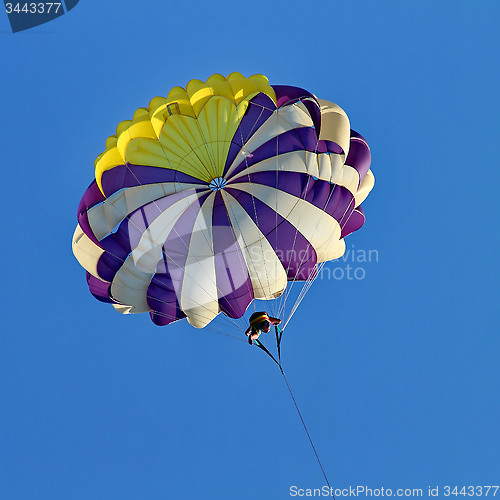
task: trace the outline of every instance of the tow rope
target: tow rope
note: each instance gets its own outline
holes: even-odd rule
[[[334,500],[335,496],[319,457],[299,408],[289,384],[285,375],[285,373],[281,364],[280,353],[280,346],[283,332],[278,325],[275,325],[276,345],[277,343],[278,360],[272,355],[265,345],[261,343],[258,339],[254,340],[254,344],[265,352],[278,366],[285,382],[306,433],[312,448],[322,472],[326,482],[332,493]]]

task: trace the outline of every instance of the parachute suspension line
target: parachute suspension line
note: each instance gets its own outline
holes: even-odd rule
[[[246,340],[239,336],[234,335],[230,333],[227,333],[227,329],[223,331],[223,325],[218,325],[221,327],[216,329],[210,322],[208,325],[198,330],[201,333],[206,330],[232,339],[246,343]],[[166,317],[170,319],[177,320],[177,318],[173,316],[164,313],[156,312],[158,316]],[[233,326],[231,326],[230,331],[233,331]],[[238,330],[239,332],[239,327]]]
[[[301,280],[297,280],[297,272],[296,272],[291,284],[281,300],[279,307],[279,317],[285,314],[287,301],[294,287],[295,281],[303,281]],[[309,184],[313,176],[308,175],[307,182],[303,190],[303,197],[300,198],[305,201],[308,192]],[[303,256],[300,263],[299,270],[305,260],[307,252],[312,245],[309,240],[307,247],[303,253]],[[310,273],[306,282],[303,286],[302,285],[301,294],[308,283],[314,271],[314,268]],[[292,248],[292,252],[294,252],[298,230],[296,228]],[[325,209],[328,204],[332,195],[332,189],[325,204]],[[314,229],[314,235],[318,228],[318,222]],[[304,162],[307,167],[307,153]],[[284,117],[282,118],[289,123],[293,127],[291,123]],[[288,274],[291,261],[290,262],[287,271],[287,276]],[[309,289],[310,285],[306,288],[306,293]],[[298,102],[302,103],[302,98]]]
[[[297,271],[283,299],[280,303],[279,310],[280,315],[285,316],[286,306],[289,297],[295,284],[297,280]],[[307,284],[307,282],[314,271],[314,267],[309,274],[308,278],[302,287],[301,292]],[[292,248],[293,252],[295,247],[296,237],[299,231],[296,231],[294,241]],[[304,261],[305,256],[306,252],[305,251],[300,263],[299,268],[300,270],[300,267]],[[310,243],[306,249],[306,251],[310,247]]]
[[[229,212],[229,207],[223,199],[224,206],[231,230],[232,230],[235,242],[239,246],[239,239],[233,226],[230,213]],[[238,252],[238,256],[243,273],[249,277],[249,271],[248,267],[245,263],[243,253],[243,251],[240,247],[240,251]],[[255,297],[253,285],[246,280],[247,284],[247,288],[253,299]],[[234,219],[240,235],[242,237],[243,233],[241,229],[237,219],[236,214],[232,211]],[[255,273],[259,281],[260,286],[262,287],[259,274],[256,271]],[[256,307],[255,300],[252,300],[254,311],[256,311]],[[242,329],[244,332],[247,326],[245,323]],[[253,267],[255,272],[255,265],[252,263]],[[247,164],[247,160],[245,157],[245,164]],[[244,322],[245,320],[241,320]],[[243,138],[242,141],[243,144]]]
[[[254,190],[250,175],[248,172],[247,174],[248,181],[250,185],[250,194],[252,199],[252,203],[257,227],[260,227],[255,201]],[[264,261],[264,266],[268,289],[271,290],[270,281],[268,272],[267,268],[265,264],[265,258]],[[263,240],[262,237],[259,241],[261,251],[261,255],[265,255],[263,245]],[[276,314],[274,302],[271,302],[271,310],[273,315]],[[262,290],[264,290],[260,281],[260,277],[258,273],[259,278],[259,282],[261,286]],[[247,159],[245,157],[245,163],[247,163]],[[247,166],[248,169],[248,163]]]
[[[287,320],[284,325],[283,330],[291,319],[294,313],[307,293],[317,277],[321,272],[326,262],[321,262],[318,266],[316,275],[311,279],[311,273],[309,276],[307,281],[296,300],[294,305]],[[325,206],[327,206],[331,197],[336,186],[332,189]],[[343,218],[348,211],[349,207],[347,207],[342,217]],[[346,223],[346,222],[340,227],[343,229]]]
[[[249,193],[251,197],[254,211],[255,223],[259,228],[259,220],[255,200],[253,184],[251,178],[250,173],[247,172],[247,179],[250,186]],[[270,300],[267,306],[270,309],[273,316],[277,316],[277,305],[275,300]],[[255,125],[264,111],[265,107],[254,103],[250,103],[251,106],[257,106],[262,108],[260,114],[256,119],[254,125],[248,135],[250,136],[255,127]],[[265,276],[268,290],[272,289],[268,270],[264,263]],[[254,264],[252,264],[261,288],[264,292],[260,275],[257,271]],[[242,145],[242,149],[245,150],[246,142],[240,128],[240,137]],[[278,155],[278,136],[276,136],[276,165],[279,166]],[[245,156],[245,170],[248,170],[251,166],[248,162],[249,156]],[[263,244],[263,240],[267,238],[264,234],[264,238],[260,239],[259,243],[262,253],[264,253]],[[269,299],[259,299],[254,297],[253,304],[254,311],[256,311],[256,300],[267,300]],[[278,261],[275,258],[275,277],[277,274]],[[277,210],[275,210],[275,217],[276,221],[275,228],[277,228],[277,223],[278,215]],[[277,186],[276,186],[276,209],[278,201]],[[276,183],[278,179],[278,168],[276,168]],[[276,252],[277,246],[277,230],[276,232],[276,244],[274,249]],[[278,114],[276,114],[277,124],[278,122]],[[272,249],[272,243],[268,240],[271,247]],[[238,228],[241,234],[241,230],[238,226]]]
[[[278,317],[285,313],[286,302],[289,295],[297,278],[297,269],[296,271],[294,277],[290,286],[287,286],[287,289],[280,299],[278,307]],[[299,231],[296,227],[292,247],[292,254],[288,264],[286,272],[287,278],[289,274],[291,264],[294,257],[295,247],[297,236]],[[279,116],[277,113],[276,120],[276,128],[279,128]],[[276,156],[278,156],[278,137],[277,140],[277,152]],[[306,187],[305,192],[307,192],[307,188],[309,183],[309,178]],[[282,117],[282,119],[286,121],[291,125],[289,121]],[[305,193],[304,196],[305,199]]]
[[[211,331],[217,334],[242,342],[247,343],[247,340],[238,335],[238,336],[232,334],[220,329],[221,328],[215,328],[211,323],[209,324],[202,329],[205,330]]]
[[[247,287],[252,297],[252,304],[254,312],[256,312],[257,308],[255,297],[254,287],[250,280],[250,285],[247,284]],[[240,140],[242,145],[242,150],[246,151],[246,142],[242,131],[239,127]],[[261,111],[248,135],[251,136],[256,124],[264,111],[263,106]],[[252,262],[253,267],[261,288],[263,290],[262,284],[260,279],[260,275],[255,268],[255,264]],[[243,272],[249,275],[249,271],[248,266],[242,264],[242,268]],[[245,165],[245,169],[249,169],[248,159],[248,155],[245,155],[244,159]],[[237,224],[240,235],[244,235],[235,216],[236,225]],[[231,223],[231,228],[233,232],[236,242],[238,242],[235,230]],[[243,252],[238,252],[239,256],[240,262],[241,263]],[[230,219],[229,213],[228,211],[228,207],[225,205],[226,210],[229,221]],[[253,193],[251,193],[252,199],[253,201]],[[254,103],[250,103],[250,105],[255,105]],[[246,327],[242,330],[245,331]],[[262,242],[261,245],[262,248]]]
[[[312,278],[313,272],[310,273],[298,296],[288,319],[283,327],[283,330],[290,320],[295,311],[316,278],[319,274],[325,263],[324,261],[318,265],[317,272]],[[297,280],[295,275],[290,286],[288,288],[280,302],[278,318],[281,315],[285,316],[286,304],[287,300],[291,293],[293,286]],[[335,189],[337,185],[330,183],[331,187],[329,195],[324,205],[325,210],[328,205]],[[305,200],[311,176],[309,176],[304,191],[303,199]],[[304,253],[304,257],[301,262],[301,266],[307,251],[311,246],[310,241]],[[314,229],[314,234],[317,232],[319,222],[317,223]],[[294,237],[293,250],[295,246],[295,239]],[[348,206],[343,214],[347,213]],[[297,229],[295,237],[298,231]],[[306,163],[307,165],[307,158]]]
[[[255,219],[257,228],[259,228],[259,224],[258,219],[254,195],[251,179],[249,172],[247,175],[248,181],[250,185],[250,195],[252,199],[252,203],[254,211]],[[252,260],[252,266],[254,270],[254,273],[258,280],[261,290],[264,291],[264,288],[261,279],[260,274],[256,268],[255,264]],[[245,149],[246,143],[243,136],[241,129],[240,130],[240,137],[243,149]],[[246,155],[244,159],[245,165],[245,170],[249,169],[248,158]],[[237,219],[236,216],[234,219],[241,235],[243,234]],[[268,288],[270,288],[270,282],[269,277],[267,272],[267,268],[265,268]],[[255,297],[254,290],[252,289],[254,311],[256,310]],[[261,254],[263,254],[263,246],[262,239],[260,239],[259,242],[261,250]],[[270,305],[273,307],[273,304]],[[272,312],[274,313],[274,309]],[[234,227],[233,230],[234,233]]]
[[[249,101],[249,106],[261,108],[259,115],[256,119],[251,129],[247,134],[247,138],[251,138],[255,129],[256,125],[264,112],[265,109],[270,109],[258,104]],[[240,138],[243,150],[251,154],[244,156],[245,166],[245,170],[251,168],[247,159],[253,155],[246,148],[246,142],[241,129],[240,130]],[[257,213],[250,174],[248,172],[247,175],[248,181],[250,185],[250,194],[252,198],[252,202],[257,226],[258,226],[258,218]],[[276,315],[275,301],[270,301],[270,306],[273,317]],[[253,309],[255,313],[257,309],[257,300],[267,300],[265,299],[256,299],[252,300]],[[264,290],[260,277],[260,273],[255,272],[262,290]],[[269,289],[269,277],[266,270],[266,276]],[[260,240],[261,251],[262,249],[262,240]],[[275,271],[277,271],[276,267],[277,263],[276,262]],[[253,263],[254,270],[256,270],[254,265]],[[249,109],[245,112],[248,113]],[[241,229],[239,228],[241,233]],[[276,218],[277,220],[277,213]]]
[[[279,362],[259,340],[255,340],[255,344],[267,354],[278,366],[294,404],[311,446],[326,482],[329,488],[332,490],[331,486],[318,454],[315,447],[299,407],[289,384],[286,377],[285,373],[280,361]],[[276,327],[276,331],[278,352],[278,360],[279,358],[279,345],[281,338],[282,331]],[[278,341],[278,331],[280,332]],[[332,495],[335,500],[335,496],[332,493]]]
[[[290,295],[295,284],[297,280],[297,276],[301,266],[304,261],[306,254],[307,250],[310,248],[311,244],[309,243],[305,251],[301,260],[299,267],[295,271],[295,273],[290,285],[288,286],[286,291],[281,298],[278,308],[278,317],[284,316],[285,314],[287,300]],[[292,245],[292,258],[295,258],[295,247],[297,239],[299,232],[298,228],[295,228],[294,239]],[[305,200],[309,184],[311,177],[309,176],[305,188],[303,189],[304,195],[299,199]],[[288,265],[286,273],[288,277],[292,260],[290,259]],[[281,117],[286,121],[292,126],[286,118]]]
[[[283,330],[289,322],[302,301],[314,282],[317,277],[321,272],[326,262],[321,262],[315,272],[315,276],[311,278],[312,272],[310,274],[307,280],[295,302],[289,315],[283,327]]]
[[[320,262],[317,268],[314,277],[313,274],[313,269],[310,273],[307,280],[297,298],[290,314],[283,328],[284,329],[290,320],[299,305],[317,277],[325,264],[325,262]],[[325,208],[327,207],[334,192],[338,185],[333,185],[330,190],[329,196],[325,203]],[[286,304],[286,300],[290,293],[288,293],[286,297],[283,306],[283,315],[285,312]],[[317,231],[319,222],[317,223],[314,229],[314,233]],[[345,215],[349,207],[347,207],[344,213],[344,217]],[[308,250],[311,245],[310,242],[307,248]],[[294,286],[295,278],[291,285]],[[309,177],[308,183],[310,179]]]
[[[278,198],[279,176],[280,165],[279,158],[279,134],[276,137],[276,159],[275,168],[276,172],[275,191],[275,210],[274,208],[275,216],[275,252],[278,256],[278,231],[279,233],[278,224]],[[279,304],[275,307],[275,301],[273,301],[273,306],[275,310],[273,310],[273,316],[279,318]],[[275,122],[276,130],[279,130],[279,115],[276,109],[276,120]],[[278,261],[276,258],[275,263],[275,277],[278,272]],[[278,352],[278,357],[280,353],[279,350],[279,343],[277,340]],[[285,274],[287,280],[288,278],[288,269]]]
[[[291,293],[295,283],[297,280],[297,273],[304,261],[306,257],[307,252],[311,246],[309,242],[306,251],[302,252],[303,254],[300,264],[289,287],[287,287],[288,289],[284,296],[280,302],[279,311],[280,315],[285,315],[286,307],[287,300]],[[295,250],[295,246],[298,233],[298,229],[296,229],[293,242],[292,249],[292,254]],[[311,177],[309,175],[304,191],[304,198],[300,198],[305,200],[305,198]],[[287,271],[287,275],[289,270],[291,262],[290,260]],[[312,269],[307,280],[309,279],[313,271]],[[304,284],[301,291],[303,290],[306,285]],[[315,229],[317,229],[317,225]]]

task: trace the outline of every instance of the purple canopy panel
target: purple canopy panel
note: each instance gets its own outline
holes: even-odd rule
[[[101,180],[104,193],[108,198],[121,189],[139,186],[147,186],[148,184],[165,183],[171,183],[175,182],[180,183],[199,184],[206,187],[206,183],[196,178],[175,170],[161,167],[135,165],[128,163],[124,165],[117,166],[110,170],[104,172]]]
[[[173,284],[170,274],[166,273],[156,273],[148,288],[147,297],[148,304],[151,309],[150,315],[152,320],[156,325],[163,326],[186,317],[181,309],[178,299],[178,295]]]
[[[99,245],[99,242],[95,236],[90,226],[88,218],[88,210],[93,207],[103,202],[105,198],[99,189],[95,180],[90,185],[85,192],[79,204],[77,218],[80,226],[84,232],[95,244]]]
[[[109,294],[110,282],[105,282],[93,276],[87,272],[87,281],[91,294],[97,299],[102,302],[109,303],[116,303],[110,298]]]
[[[318,137],[320,134],[321,112],[319,103],[313,94],[301,88],[281,85],[274,85],[273,88],[276,94],[277,104],[278,108],[291,104],[300,100],[304,103],[313,121]]]
[[[361,206],[356,207],[352,213],[347,222],[342,229],[342,238],[343,238],[356,231],[361,228],[365,221],[365,216]]]
[[[365,139],[359,134],[352,130],[351,129],[350,149],[346,160],[346,164],[353,167],[358,171],[361,182],[370,168],[371,160],[371,152]]]

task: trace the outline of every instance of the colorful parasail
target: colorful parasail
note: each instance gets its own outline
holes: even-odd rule
[[[196,328],[206,327],[220,313],[230,318],[241,318],[251,303],[257,299],[271,301],[283,295],[291,281],[309,282],[316,277],[319,264],[342,257],[345,250],[344,237],[363,226],[364,215],[361,205],[374,185],[369,147],[363,137],[352,130],[346,113],[334,103],[320,99],[302,88],[270,84],[264,75],[243,76],[233,72],[227,78],[215,73],[206,82],[191,80],[185,88],[175,87],[164,97],[154,97],[147,108],[138,108],[132,120],[120,122],[115,135],[106,140],[106,150],[95,160],[95,178],[84,194],[78,208],[78,224],[73,237],[73,253],[86,271],[90,292],[101,301],[110,303],[121,313],[149,313],[154,324],[165,325],[184,318]]]

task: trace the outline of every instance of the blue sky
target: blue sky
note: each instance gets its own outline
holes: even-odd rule
[[[89,296],[83,271],[70,252],[78,202],[93,175],[93,161],[118,123],[156,95],[165,95],[171,87],[216,73],[265,74],[273,84],[294,84],[341,105],[370,145],[376,186],[364,205],[367,224],[347,240],[347,248],[377,250],[378,260],[363,264],[364,280],[321,280],[315,283],[285,332],[282,348],[285,369],[331,483],[337,488],[362,485],[374,488],[418,488],[499,484],[500,444],[497,230],[498,61],[500,5],[492,1],[472,2],[323,1],[311,2],[131,2],[82,0],[72,11],[51,23],[12,35],[6,15],[0,15],[3,190],[1,200],[2,317],[0,359],[0,498],[13,499],[289,498],[289,487],[319,488],[325,483],[285,386],[275,365],[257,349],[222,335],[195,330],[183,322],[164,328],[155,327],[146,316],[123,316]]]

